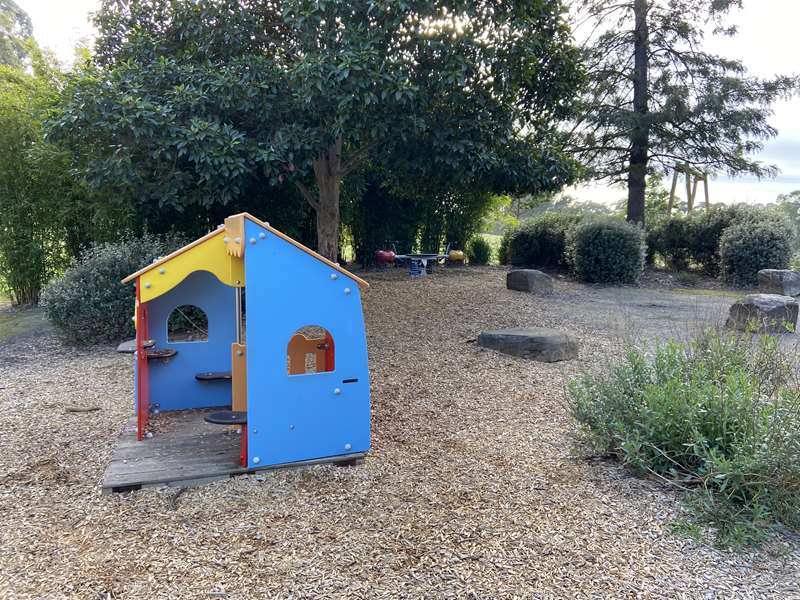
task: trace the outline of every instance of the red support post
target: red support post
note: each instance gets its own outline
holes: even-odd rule
[[[242,467],[245,468],[247,467],[247,429],[247,424],[241,426],[241,447],[240,462]]]
[[[136,286],[136,354],[137,376],[137,440],[142,441],[148,426],[149,412],[149,374],[147,354],[145,343],[148,337],[147,305],[140,302],[140,283],[137,279]]]

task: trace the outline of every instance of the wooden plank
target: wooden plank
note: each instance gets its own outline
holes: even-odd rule
[[[170,430],[139,442],[135,438],[134,419],[121,434],[102,483],[103,493],[134,490],[145,487],[198,485],[211,481],[252,472],[327,463],[353,464],[364,458],[364,453],[358,453],[269,466],[257,469],[242,468],[239,461],[240,441],[224,429],[206,423],[202,420],[207,410],[199,411],[193,410],[170,415],[169,424]]]

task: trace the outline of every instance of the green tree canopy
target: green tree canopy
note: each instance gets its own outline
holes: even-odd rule
[[[319,252],[335,258],[339,231],[339,199],[342,179],[369,161],[381,162],[394,172],[421,179],[436,175],[440,181],[476,181],[505,188],[527,187],[531,192],[560,186],[574,177],[574,163],[554,150],[555,123],[570,115],[580,72],[560,2],[545,0],[512,1],[298,0],[267,2],[252,0],[158,0],[127,2],[106,0],[96,18],[99,33],[94,60],[80,69],[68,87],[60,115],[53,123],[52,134],[89,154],[88,179],[94,184],[146,203],[175,207],[196,203],[207,205],[232,202],[256,179],[274,186],[289,180],[316,211]]]
[[[32,23],[29,15],[12,0],[0,0],[0,65],[21,66],[30,53],[29,42],[33,35]]]

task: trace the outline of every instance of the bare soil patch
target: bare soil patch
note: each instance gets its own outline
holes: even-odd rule
[[[619,336],[668,336],[724,314],[731,298],[648,289],[588,287],[559,279],[554,296],[544,298],[506,290],[504,269],[490,267],[439,270],[431,277],[410,281],[400,269],[366,274],[372,286],[365,294],[373,401],[373,448],[362,467],[319,466],[246,476],[191,489],[144,490],[124,495],[101,496],[99,483],[118,434],[131,413],[133,388],[130,356],[116,355],[111,347],[77,350],[65,347],[48,331],[0,345],[0,598],[586,598],[629,597],[663,598],[798,597],[800,542],[785,534],[759,553],[729,554],[670,532],[681,511],[678,495],[656,482],[635,479],[619,466],[576,455],[572,442],[573,426],[564,407],[564,386],[568,378],[588,368],[599,368],[623,349]],[[551,327],[571,332],[582,341],[578,361],[538,364],[478,348],[473,341],[481,330],[521,326]],[[66,406],[100,407],[85,413],[66,412]]]

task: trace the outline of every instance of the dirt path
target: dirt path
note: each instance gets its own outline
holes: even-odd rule
[[[109,497],[99,495],[99,483],[115,439],[132,408],[130,359],[104,347],[80,351],[65,348],[50,334],[0,346],[3,379],[0,406],[0,597],[25,598],[588,598],[627,597],[667,598],[798,597],[796,585],[800,571],[800,543],[783,537],[758,554],[727,554],[669,532],[681,510],[677,497],[661,485],[633,478],[616,465],[593,463],[575,455],[571,441],[572,425],[564,407],[564,385],[570,376],[600,365],[622,350],[615,328],[666,336],[702,319],[723,315],[731,298],[651,290],[594,288],[559,281],[554,297],[540,298],[505,290],[502,269],[454,269],[411,282],[398,271],[372,273],[365,301],[373,397],[373,449],[362,467],[344,469],[326,466],[249,476],[186,490],[147,490]],[[538,364],[482,350],[471,342],[482,329],[521,325],[553,326],[576,333],[581,340],[580,359],[566,363]],[[102,410],[90,413],[64,413],[64,404],[93,404]]]

